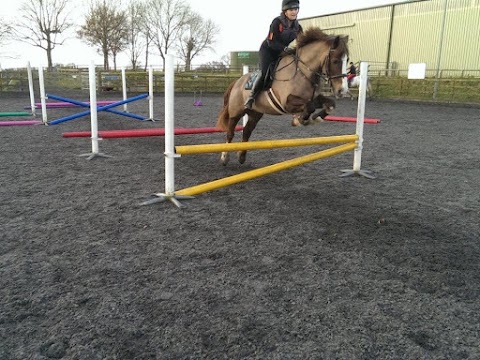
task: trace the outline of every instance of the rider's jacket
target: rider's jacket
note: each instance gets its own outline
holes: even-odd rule
[[[291,25],[292,26],[288,26],[288,20],[284,14],[282,14],[273,20],[270,26],[269,32],[267,37],[262,45],[266,45],[271,50],[275,52],[280,53],[296,38],[299,33],[303,31],[301,26],[297,20],[293,21]]]

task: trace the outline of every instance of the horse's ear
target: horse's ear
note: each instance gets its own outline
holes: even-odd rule
[[[333,38],[332,48],[335,49],[339,46],[341,39],[341,37],[339,36],[335,36],[334,40]]]
[[[343,43],[347,43],[348,41],[348,35],[338,35],[334,37],[332,41],[332,48],[335,49],[343,42]]]

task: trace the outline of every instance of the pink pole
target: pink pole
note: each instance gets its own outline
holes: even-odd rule
[[[46,102],[46,107],[49,108],[62,108],[79,107],[78,105],[66,102]],[[99,106],[109,105],[117,101],[98,101],[97,104]],[[35,103],[35,108],[41,108],[41,104],[39,103]],[[89,105],[89,102],[85,102],[88,103]]]
[[[37,125],[42,123],[41,121],[33,120],[29,120],[27,121],[0,121],[0,126],[20,126],[33,125]]]
[[[103,131],[99,131],[99,138],[123,138],[140,137],[161,136],[165,136],[165,129],[161,128],[155,129],[143,129],[121,130]],[[207,127],[203,128],[174,128],[174,135],[185,135],[194,134],[211,133],[222,132],[224,131],[214,127]],[[62,134],[63,138],[86,137],[90,137],[91,133],[87,131],[82,132],[67,132]],[[243,128],[242,126],[238,126],[234,129],[237,131],[241,131]]]

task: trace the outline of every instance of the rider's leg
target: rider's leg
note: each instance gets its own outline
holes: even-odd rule
[[[347,77],[347,82],[348,86],[350,86],[352,79],[357,75],[353,74],[349,74]]]
[[[262,74],[257,77],[257,78],[253,86],[250,94],[247,100],[244,105],[246,109],[252,109],[253,104],[258,93],[262,90],[264,81],[263,74]]]
[[[278,56],[278,54],[271,53],[271,52],[265,44],[266,43],[262,43],[259,52],[259,57],[260,61],[259,62],[261,74],[257,79],[256,83],[253,85],[251,93],[244,105],[246,109],[251,109],[257,95],[263,90],[265,78],[268,71],[270,65]]]

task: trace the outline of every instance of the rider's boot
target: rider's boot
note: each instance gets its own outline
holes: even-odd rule
[[[252,107],[256,97],[261,90],[263,81],[264,80],[260,78],[262,77],[258,77],[255,82],[252,88],[252,90],[244,105],[245,108],[248,109],[252,109]]]

